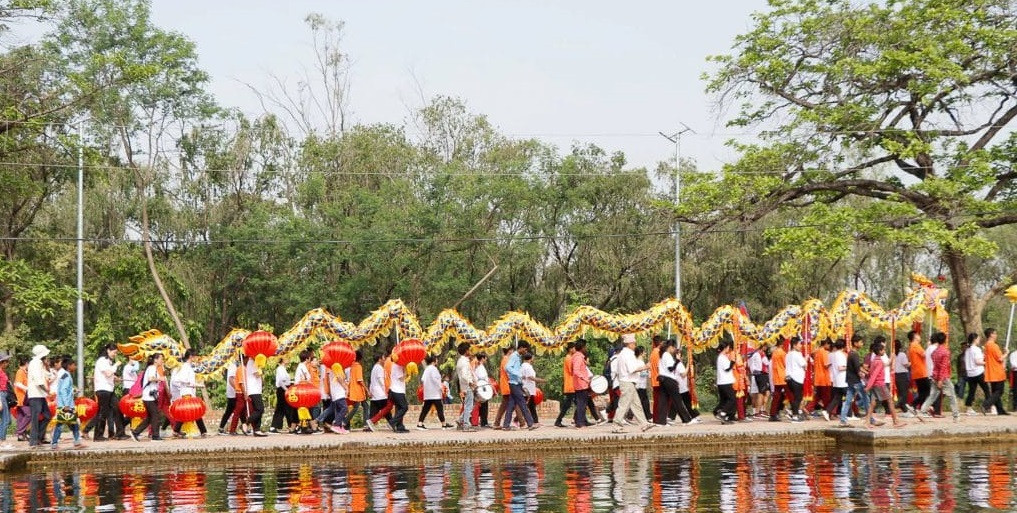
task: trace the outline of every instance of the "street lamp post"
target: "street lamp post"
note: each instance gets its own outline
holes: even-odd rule
[[[76,326],[77,371],[76,376],[79,393],[84,393],[84,321],[83,316],[84,312],[83,295],[83,247],[84,229],[83,196],[84,192],[83,179],[84,170],[83,147],[83,121],[78,121],[77,126],[78,160],[77,193],[77,235],[76,240],[77,276]]]
[[[683,127],[671,135],[659,132],[661,136],[670,141],[675,145],[675,176],[674,199],[676,205],[680,203],[680,194],[681,138],[683,134],[689,132],[696,133],[695,131],[683,123],[678,123]],[[680,223],[676,220],[673,227],[675,246],[674,252],[675,256],[674,260],[675,264],[675,298],[680,301],[681,299],[681,271],[680,248]]]

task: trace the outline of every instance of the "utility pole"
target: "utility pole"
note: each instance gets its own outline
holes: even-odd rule
[[[662,132],[657,132],[663,137],[671,142],[675,145],[675,175],[674,200],[676,205],[680,204],[680,189],[681,141],[682,135],[688,132],[697,133],[685,124],[680,122],[681,128],[671,135],[666,134]],[[673,228],[675,243],[675,298],[680,301],[681,297],[680,232],[680,223],[676,220]]]

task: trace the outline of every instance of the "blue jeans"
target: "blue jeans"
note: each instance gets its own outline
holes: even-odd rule
[[[521,409],[527,426],[529,427],[533,425],[533,420],[530,414],[524,392],[521,384],[510,383],[510,389],[509,402],[506,408],[506,412],[503,423],[503,428],[508,429],[512,420],[512,416],[517,405]]]
[[[316,420],[320,423],[325,423],[326,419],[333,418],[333,426],[341,427],[345,425],[348,406],[345,398],[332,401],[327,409],[322,412]]]
[[[470,421],[473,409],[474,409],[474,391],[471,389],[467,389],[464,394],[463,403],[463,410],[460,421],[463,428],[465,428],[471,425]]]
[[[69,424],[68,426],[73,435],[74,443],[75,447],[81,443],[79,423]],[[55,427],[52,435],[51,446],[56,447],[58,443],[64,424],[58,422]]]
[[[0,391],[0,441],[5,441],[8,429],[11,422],[11,412],[7,405],[7,391]]]
[[[869,403],[868,395],[865,390],[865,387],[863,383],[856,383],[847,387],[845,401],[841,409],[840,416],[840,422],[846,422],[847,420],[848,412],[850,411],[852,403],[855,397],[857,397],[859,401],[859,407],[860,411],[867,411]]]

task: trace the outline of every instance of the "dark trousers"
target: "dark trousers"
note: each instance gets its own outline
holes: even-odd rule
[[[561,402],[559,406],[559,413],[556,419],[555,424],[557,426],[562,425],[562,422],[565,416],[573,405],[575,398],[575,393],[565,393]]]
[[[798,415],[800,412],[800,407],[803,395],[803,384],[788,378],[787,382],[787,386],[790,391],[791,398],[790,401],[790,408],[793,415]]]
[[[1004,390],[1004,381],[997,382],[993,382],[988,384],[991,393],[983,403],[983,408],[988,409],[992,406],[996,407],[997,414],[1001,415],[1006,413],[1003,408],[1002,398]]]
[[[506,412],[502,427],[507,429],[510,425],[512,420],[512,416],[517,406],[521,408],[526,423],[528,427],[533,425],[534,421],[527,407],[527,402],[521,384],[516,384],[510,383],[510,392],[509,403],[506,407]]]
[[[117,422],[119,416],[116,415],[115,394],[110,391],[96,391],[96,398],[99,408],[95,420],[93,437],[97,440],[101,440],[106,437],[105,433],[108,431],[108,437],[111,438],[123,433],[123,424]]]
[[[679,389],[678,382],[668,377],[659,377],[658,382],[660,383],[661,395],[660,407],[657,413],[659,415],[654,418],[654,422],[660,425],[665,425],[667,421],[667,414],[671,409],[675,410],[682,423],[687,423],[691,421],[692,417]]]
[[[368,401],[359,401],[357,402],[353,402],[349,409],[348,416],[347,414],[345,428],[350,430],[351,424],[351,420],[356,414],[358,410],[363,410],[364,418],[368,418]]]
[[[249,414],[249,418],[250,424],[255,432],[261,431],[261,423],[264,410],[264,405],[261,394],[253,394],[248,396],[251,407],[251,411]]]
[[[200,434],[205,435],[207,431],[203,418],[198,418],[195,422],[199,430]],[[181,422],[173,422],[172,427],[173,431],[178,434],[180,434],[183,423]]]
[[[691,419],[693,419],[699,416],[699,412],[698,409],[694,408],[692,404],[690,392],[682,392],[680,395],[683,403]],[[672,404],[672,408],[676,408],[677,403]]]
[[[576,409],[574,413],[574,423],[576,427],[585,427],[590,425],[586,417],[586,411],[588,407],[590,396],[590,389],[575,390]]]
[[[924,402],[929,396],[931,389],[931,379],[927,377],[915,379],[915,383],[917,391],[917,394],[911,404],[916,410],[920,408]]]
[[[298,422],[296,410],[289,405],[285,398],[286,389],[281,387],[276,387],[276,404],[271,423],[272,428],[279,430],[283,428],[283,420],[286,420],[288,426],[295,426]]]
[[[392,419],[392,422],[397,431],[405,430],[403,420],[408,410],[408,405],[405,393],[398,393],[389,391],[389,399],[394,405],[395,412]]]
[[[736,395],[732,384],[717,385],[719,403],[715,411],[715,413],[721,414],[726,420],[734,420],[736,417]]]
[[[1017,381],[1017,370],[1010,370],[1011,394],[1011,411],[1017,411],[1017,387],[1013,386]]]
[[[644,388],[637,388],[637,394],[639,398],[644,414],[645,418],[652,421],[653,419],[651,412],[650,402],[649,397],[648,390]]]
[[[968,393],[965,402],[965,407],[971,407],[973,404],[976,392],[976,387],[981,389],[983,393],[983,397],[988,398],[990,395],[989,389],[984,380],[984,373],[977,376],[967,378],[968,388]]]
[[[51,414],[47,402],[46,398],[28,398],[30,413],[30,418],[31,432],[30,445],[35,446],[41,444],[47,427],[51,418]]]
[[[842,407],[844,407],[843,403],[846,397],[846,387],[832,387],[831,398],[826,408],[827,413],[832,417],[838,415]]]
[[[537,409],[535,399],[533,395],[527,397],[527,406],[529,410],[531,417],[536,424],[539,420],[537,413]]]
[[[157,402],[153,400],[154,401],[143,401],[146,409],[146,418],[132,431],[136,436],[142,433],[146,428],[151,427],[152,429],[152,439],[155,440],[161,439],[159,432],[159,429],[161,421],[160,414]]]
[[[659,424],[659,421],[662,416],[666,414],[663,407],[668,405],[669,401],[666,397],[662,388],[659,384],[659,377],[658,380],[658,385],[652,387],[652,421]]]
[[[425,400],[422,407],[418,420],[418,424],[422,424],[432,408],[436,409],[437,416],[442,425],[446,424],[445,420],[443,404],[440,399],[434,399],[430,400]]]
[[[237,404],[237,400],[234,396],[234,398],[227,398],[225,410],[220,423],[219,427],[220,431],[224,430],[229,420],[236,408]]]
[[[487,427],[489,424],[489,405],[490,401],[478,402],[474,404],[477,412],[478,420],[478,425],[482,427]]]
[[[16,433],[18,437],[25,437],[28,432],[29,434],[29,428],[31,424],[31,412],[29,404],[23,404],[15,407],[18,413],[17,420]]]
[[[900,411],[905,411],[905,406],[907,403],[908,392],[910,384],[910,377],[909,373],[895,373],[895,384],[898,397],[897,401],[895,404],[895,408]]]
[[[606,410],[608,419],[611,422],[617,409],[620,395],[620,390],[617,388],[612,388],[609,392],[609,400],[608,405]]]
[[[770,418],[777,418],[780,411],[783,407],[783,403],[788,395],[787,385],[774,385],[774,389],[772,395],[770,411]]]

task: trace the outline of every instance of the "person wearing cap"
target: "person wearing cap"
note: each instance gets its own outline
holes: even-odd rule
[[[615,376],[619,383],[620,396],[614,418],[616,426],[613,432],[618,433],[624,432],[626,415],[631,411],[643,432],[656,426],[647,420],[641,407],[636,407],[639,403],[636,385],[639,380],[639,373],[649,369],[648,365],[642,365],[635,355],[636,339],[635,334],[625,334],[622,336],[623,342],[623,347],[617,355],[617,370]]]
[[[13,445],[7,443],[6,439],[8,428],[11,422],[11,413],[8,404],[8,397],[11,393],[10,381],[6,371],[10,357],[5,351],[0,354],[0,450],[8,450],[13,449]]]
[[[44,430],[51,418],[47,402],[49,386],[47,366],[43,360],[51,353],[43,344],[37,344],[32,349],[33,358],[29,363],[27,371],[28,375],[28,383],[27,398],[29,406],[31,431],[30,440],[30,447],[39,447],[44,439]]]

